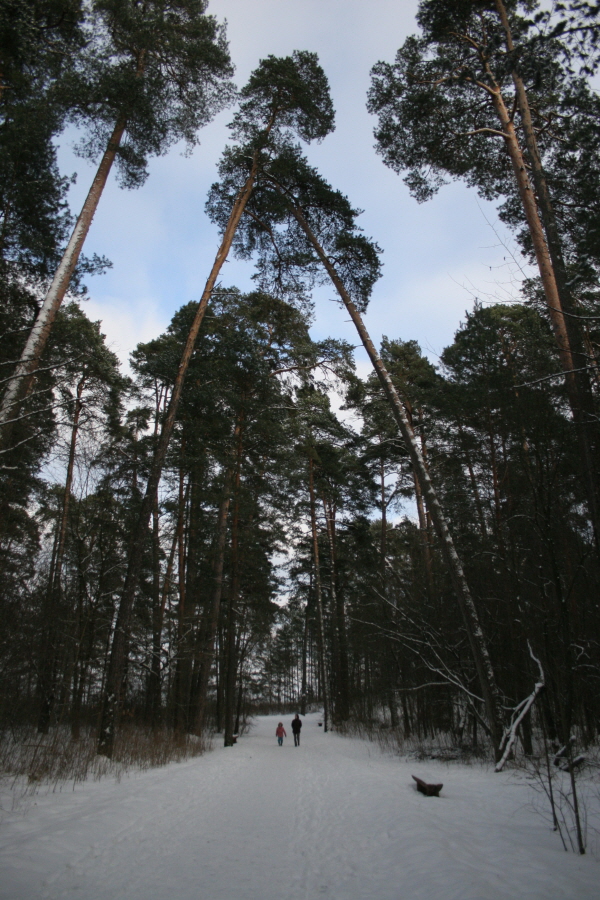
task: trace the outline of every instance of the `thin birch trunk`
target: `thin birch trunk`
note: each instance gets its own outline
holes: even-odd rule
[[[382,591],[385,597],[387,578],[386,571],[387,549],[387,503],[385,483],[385,465],[383,455],[380,461],[380,494],[381,516],[380,549]]]
[[[69,454],[62,513],[54,574],[55,585],[60,586],[65,547],[72,485],[73,479],[76,448],[81,412],[83,407],[82,396],[85,385],[86,379],[82,378],[77,386]]]
[[[152,501],[152,563],[153,571],[152,594],[152,651],[147,686],[146,706],[147,720],[153,729],[157,727],[161,703],[161,652],[163,615],[161,599],[160,570],[160,524],[158,491],[156,491]],[[156,441],[159,428],[161,409],[166,400],[167,392],[166,388],[155,381],[155,409],[153,435]]]
[[[232,571],[231,586],[227,614],[225,643],[226,649],[225,657],[226,661],[224,711],[224,747],[233,746],[235,693],[237,664],[236,659],[236,609],[239,597],[240,578],[239,559],[239,518],[242,448],[242,430],[240,429],[236,450],[236,466],[234,486],[234,506],[232,518],[231,537],[231,567]]]
[[[160,578],[160,530],[158,497],[155,493],[152,510],[152,563],[153,569],[152,592],[152,651],[147,686],[146,709],[146,717],[151,726],[155,727],[157,721],[160,704],[160,661],[162,629]]]
[[[337,700],[336,719],[340,721],[347,721],[350,714],[348,656],[346,625],[346,618],[343,600],[336,587],[335,525],[335,514],[323,496],[323,507],[326,520],[330,559],[330,586],[333,609],[336,619],[336,628],[338,635],[338,668],[336,680],[337,690]]]
[[[324,711],[324,731],[327,733],[330,707],[328,682],[325,655],[325,636],[320,569],[314,486],[314,464],[312,458],[309,458],[309,485],[311,528],[313,544],[313,552],[315,579],[318,632],[318,647],[321,676],[321,681]]]
[[[431,517],[423,501],[423,497],[421,492],[421,505],[424,516],[424,523],[422,527],[423,533],[423,545],[426,563],[426,567],[428,582],[428,588],[430,599],[434,597],[434,579]],[[423,413],[422,408],[418,408],[418,418],[420,429],[420,444],[425,466],[429,472],[428,454],[425,433]]]
[[[417,474],[414,469],[412,473],[415,492],[415,498],[418,516],[421,548],[425,566],[427,594],[430,600],[433,599],[434,592],[433,587],[433,564],[430,544],[427,517],[421,487]]]
[[[198,621],[197,610],[199,599],[199,577],[198,568],[200,548],[198,531],[201,500],[201,490],[200,486],[202,474],[201,467],[197,463],[191,471],[188,484],[188,492],[190,496],[186,543],[185,586],[185,608],[182,620],[182,642],[178,653],[179,709],[181,731],[190,729],[190,713],[192,698],[194,654]]]
[[[162,587],[160,606],[160,617],[159,626],[161,630],[164,619],[164,615],[169,594],[173,580],[173,573],[178,540],[178,529],[176,525],[173,536]]]
[[[236,713],[234,729],[234,736],[238,736],[240,731],[240,726],[242,713],[243,695],[244,680],[243,667],[243,656],[240,660],[239,677],[237,694]]]
[[[178,557],[178,592],[176,652],[176,665],[174,691],[174,715],[173,720],[174,730],[180,734],[185,731],[186,723],[186,711],[187,705],[184,684],[184,649],[185,639],[184,626],[186,615],[186,575],[185,516],[190,484],[186,490],[184,486],[185,482],[185,472],[181,465],[179,476],[178,507],[177,537]],[[182,441],[182,456],[184,452],[184,445]]]
[[[388,615],[387,602],[387,511],[388,501],[386,496],[385,477],[385,465],[383,455],[380,461],[380,495],[381,517],[380,545],[381,581],[381,592],[384,599],[383,606],[383,616]],[[385,646],[384,661],[382,667],[384,673],[385,691],[389,708],[391,728],[397,727],[398,723],[397,708],[394,691],[394,660],[388,638],[385,639]]]
[[[464,430],[460,421],[458,424],[459,434],[463,444],[462,448],[465,456],[465,460],[469,475],[481,533],[482,538],[486,540],[488,536],[483,507],[470,455],[467,446],[467,442]]]
[[[443,554],[451,576],[461,611],[485,704],[496,756],[502,735],[504,714],[500,695],[486,641],[475,604],[471,595],[460,559],[426,466],[421,449],[409,423],[406,412],[389,374],[366,329],[363,320],[337,272],[309,225],[301,209],[290,203],[290,210],[303,230],[329,275],[341,298],[355,326],[381,384],[410,456],[438,536]]]
[[[434,594],[433,585],[433,562],[429,537],[429,531],[426,510],[420,483],[416,470],[413,468],[412,472],[415,491],[415,498],[419,522],[420,539],[425,567],[427,592],[430,600],[432,599]],[[426,448],[422,428],[420,438],[422,454],[425,466],[427,466]],[[407,410],[407,417],[414,437],[414,431],[412,415],[412,410],[404,405]]]
[[[312,572],[310,576],[309,590],[304,617],[304,623],[302,645],[302,657],[301,664],[302,668],[301,681],[300,706],[300,713],[302,716],[306,715],[307,701],[307,659],[308,647],[309,625],[309,614],[310,598],[312,591]]]

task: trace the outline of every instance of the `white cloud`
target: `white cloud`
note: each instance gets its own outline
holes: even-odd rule
[[[93,321],[101,321],[101,331],[106,337],[107,345],[117,356],[123,365],[126,372],[129,368],[129,356],[138,343],[148,341],[162,333],[168,324],[168,319],[160,314],[157,301],[147,298],[133,301],[114,297],[104,297],[102,301],[92,300],[82,303],[82,307],[88,317]]]

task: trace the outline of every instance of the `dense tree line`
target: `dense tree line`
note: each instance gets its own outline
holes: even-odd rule
[[[247,714],[257,708],[323,704],[325,729],[348,721],[385,722],[409,737],[445,732],[461,745],[488,739],[499,760],[517,711],[542,676],[532,709],[518,724],[523,749],[531,753],[538,732],[566,743],[574,728],[586,742],[598,738],[600,544],[598,101],[590,82],[598,62],[598,26],[592,5],[573,1],[552,15],[528,0],[422,0],[417,35],[405,41],[394,61],[375,64],[368,106],[378,116],[377,149],[422,202],[457,177],[494,201],[538,272],[511,305],[474,306],[435,368],[416,344],[392,335],[375,347],[362,320],[381,270],[380,247],[360,230],[358,210],[310,164],[302,144],[325,139],[335,125],[328,83],[315,53],[263,60],[236,94],[224,29],[207,12],[206,0],[42,0],[34,4],[5,0],[0,12],[0,252],[2,407],[0,418],[0,663],[3,724],[34,724],[42,735],[58,725],[98,733],[98,751],[110,757],[120,720],[171,730],[181,738],[216,728],[229,746]],[[200,301],[181,306],[165,333],[135,349],[129,378],[75,299],[86,274],[108,264],[80,253],[113,163],[127,188],[143,185],[148,158],[183,138],[191,145],[219,108],[235,102],[230,135],[205,209],[222,234]],[[333,286],[374,366],[369,379],[356,377],[351,348],[340,340],[313,341],[311,290],[323,282]],[[67,181],[57,169],[55,139],[70,122],[82,129],[81,152],[99,163],[86,203],[74,223],[66,204]],[[218,281],[229,252],[255,265],[257,289],[247,295]],[[331,390],[342,396],[347,416],[332,412]]]

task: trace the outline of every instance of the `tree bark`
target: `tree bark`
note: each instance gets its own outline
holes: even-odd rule
[[[598,419],[595,408],[588,366],[588,355],[569,283],[558,226],[539,151],[526,89],[517,69],[513,67],[512,74],[527,150],[531,165],[531,173],[546,238],[548,252],[553,271],[560,304],[572,358],[571,370],[565,369],[568,395],[576,428],[588,491],[587,501],[592,521],[597,550],[600,550],[600,495]],[[514,54],[515,49],[508,15],[503,0],[494,0],[506,37],[506,43],[509,53]]]
[[[8,446],[10,440],[11,424],[18,414],[20,402],[28,393],[51,330],[73,274],[122,138],[126,125],[125,119],[120,119],[115,126],[67,246],[28,338],[12,378],[8,384],[0,408],[0,446]]]
[[[573,363],[570,344],[555,276],[542,225],[538,212],[535,197],[530,185],[525,162],[518,140],[514,124],[506,106],[500,88],[489,89],[493,104],[501,124],[506,146],[511,162],[534,250],[535,257],[543,287],[550,318],[558,349],[561,363],[565,375],[570,398],[574,390]]]

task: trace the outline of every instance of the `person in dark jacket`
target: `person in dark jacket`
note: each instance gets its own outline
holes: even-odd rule
[[[299,716],[299,714],[295,714],[295,718],[292,720],[291,726],[294,738],[294,746],[300,746],[300,733],[302,726],[302,722]]]

